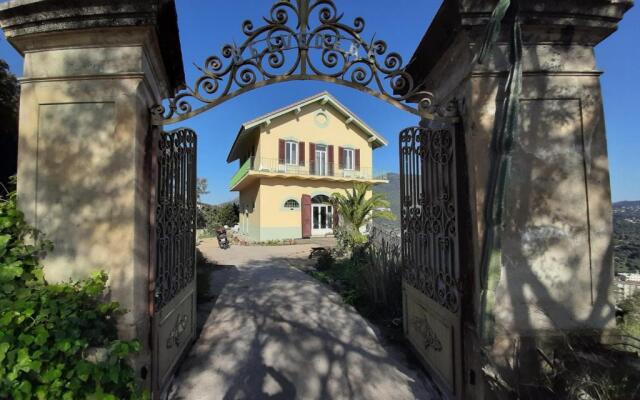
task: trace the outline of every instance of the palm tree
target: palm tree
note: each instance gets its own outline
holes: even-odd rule
[[[334,193],[331,200],[337,212],[341,218],[342,225],[336,235],[343,246],[348,247],[354,257],[358,253],[357,248],[366,243],[367,239],[359,230],[373,219],[378,218],[393,220],[395,217],[389,209],[389,203],[382,194],[373,193],[368,199],[366,194],[371,190],[372,186],[367,183],[355,183],[351,190],[347,190],[346,193]]]

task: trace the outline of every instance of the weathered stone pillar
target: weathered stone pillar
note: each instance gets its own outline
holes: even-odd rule
[[[129,312],[118,322],[122,338],[140,338],[145,350],[138,361],[139,368],[149,365],[149,346],[148,281],[150,266],[150,214],[153,210],[151,197],[151,137],[149,109],[184,80],[174,1],[147,0],[141,1],[108,0],[87,2],[76,0],[16,0],[0,4],[0,24],[8,40],[24,57],[24,69],[21,84],[18,183],[19,204],[29,221],[54,241],[55,249],[45,260],[46,278],[54,281],[83,278],[100,269],[109,273],[110,296]]]
[[[614,32],[625,11],[632,6],[633,0],[540,0],[520,2],[519,16],[523,32],[523,88],[520,98],[520,120],[512,151],[512,161],[504,199],[504,222],[502,226],[502,268],[495,296],[495,338],[491,350],[500,364],[511,357],[529,341],[536,343],[546,337],[573,331],[604,331],[614,324],[614,311],[610,287],[612,276],[612,232],[610,186],[602,98],[594,47]],[[491,161],[495,156],[490,143],[502,110],[503,90],[510,66],[511,25],[505,21],[500,39],[484,64],[471,65],[484,37],[484,31],[497,0],[445,0],[408,67],[408,71],[429,90],[434,90],[438,104],[456,98],[462,117],[468,169],[469,205],[472,225],[473,251],[468,267],[473,275],[473,293],[464,293],[465,302],[473,301],[472,312],[465,324],[465,385],[468,398],[480,398],[478,387],[481,363],[479,357],[479,307],[483,285],[480,273],[485,226],[485,210]]]

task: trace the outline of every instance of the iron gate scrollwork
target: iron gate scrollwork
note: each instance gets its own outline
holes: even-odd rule
[[[400,137],[402,220],[402,248],[404,264],[404,278],[407,283],[420,291],[452,313],[459,312],[461,287],[458,233],[457,225],[458,217],[457,203],[455,138],[453,126],[437,129],[411,127],[401,132]]]
[[[194,131],[182,128],[168,132],[160,132],[155,148],[156,160],[156,178],[155,243],[155,268],[152,283],[153,308],[152,323],[153,392],[155,398],[161,398],[167,391],[179,361],[188,350],[188,344],[195,338],[196,310],[196,273],[195,269],[196,223],[196,162],[197,138]]]
[[[348,86],[380,98],[403,110],[431,119],[435,110],[432,104],[433,94],[423,89],[405,69],[400,53],[390,51],[386,42],[372,35],[370,41],[364,38],[365,20],[357,16],[350,25],[332,0],[278,0],[273,3],[268,16],[263,18],[264,24],[256,25],[248,19],[242,23],[242,32],[244,39],[239,43],[225,44],[219,54],[210,55],[201,66],[196,66],[200,74],[192,85],[178,88],[172,96],[151,108],[154,125],[166,125],[187,119],[250,90],[280,82],[298,80],[315,80]],[[412,102],[418,102],[419,107],[411,107]]]
[[[158,200],[156,216],[157,248],[157,267],[154,298],[156,311],[160,310],[194,279],[195,269],[196,191],[196,133],[188,129],[179,129],[171,132],[162,132],[158,147]]]
[[[464,167],[457,154],[463,154],[464,142],[458,147],[456,142],[457,124],[444,121],[431,122],[423,126],[407,128],[400,133],[401,207],[403,278],[403,313],[405,334],[420,358],[450,397],[460,398],[463,388],[463,374],[462,301],[464,280],[461,255],[460,227],[461,216],[465,210],[460,210],[460,192],[466,193],[458,179]]]

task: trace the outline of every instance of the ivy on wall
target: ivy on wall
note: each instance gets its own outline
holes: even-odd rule
[[[133,370],[127,363],[127,359],[140,349],[139,341],[118,341],[115,320],[121,313],[117,303],[103,301],[107,277],[102,271],[83,281],[50,284],[45,281],[40,260],[51,247],[50,243],[41,239],[42,235],[27,224],[16,204],[16,196],[13,192],[0,201],[0,399],[128,399],[148,397],[138,390]]]

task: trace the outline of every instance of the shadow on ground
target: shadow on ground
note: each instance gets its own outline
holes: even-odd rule
[[[204,264],[197,278],[208,280],[207,284],[199,284],[200,289],[206,289],[207,293],[198,297],[202,300],[198,308],[198,338],[176,377],[172,399],[407,399],[430,399],[435,397],[432,387],[421,372],[408,367],[403,355],[387,351],[381,344],[373,328],[335,293],[290,265],[306,262],[307,251],[294,254],[253,257],[241,248],[233,253],[210,257],[223,265]]]

